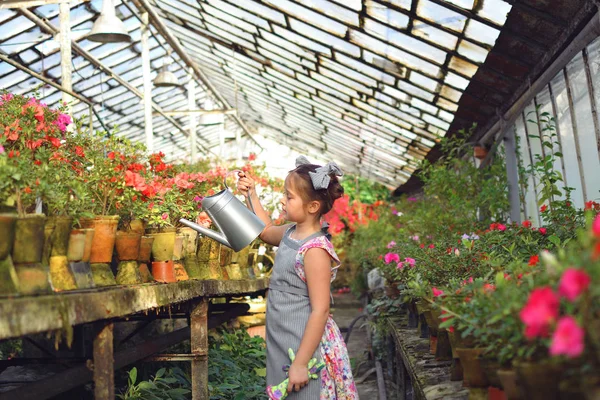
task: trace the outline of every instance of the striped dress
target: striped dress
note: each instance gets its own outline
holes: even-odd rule
[[[304,255],[308,249],[315,247],[324,248],[332,258],[332,281],[335,277],[335,272],[340,262],[324,232],[318,232],[300,241],[291,240],[290,235],[295,229],[294,224],[286,231],[277,251],[274,268],[271,276],[267,304],[266,329],[267,355],[267,385],[278,385],[287,377],[282,366],[291,364],[287,353],[289,348],[297,352],[311,311],[303,265]],[[358,399],[346,347],[341,334],[333,319],[329,316],[322,339],[313,356],[320,360],[325,360],[327,366],[321,372],[321,379],[309,380],[309,384],[298,392],[289,393],[287,398],[291,400],[324,400],[328,399],[351,400]]]

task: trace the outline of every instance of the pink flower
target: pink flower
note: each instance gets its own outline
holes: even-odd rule
[[[407,257],[408,258],[405,258],[404,262],[406,262],[410,267],[414,267],[416,263],[415,259]]]
[[[398,262],[400,261],[400,258],[398,254],[394,253],[388,253],[384,256],[384,260],[387,265],[393,261]]]
[[[392,240],[393,241],[391,241],[387,244],[387,248],[389,249],[393,248],[396,244],[396,242]]]
[[[558,321],[556,329],[552,337],[552,342],[550,348],[550,354],[553,356],[564,355],[570,358],[575,358],[581,355],[584,349],[584,330],[578,325],[576,320],[571,316],[564,316]]]
[[[525,326],[525,336],[530,339],[541,336],[546,337],[549,332],[549,325],[554,322],[558,316],[559,310],[559,298],[549,286],[534,289],[530,294],[527,302],[520,313],[520,318]]]
[[[596,237],[600,237],[600,214],[598,214],[595,218],[592,225],[592,230],[594,234]]]
[[[5,151],[4,147],[1,145],[0,146],[0,154],[4,153]]]
[[[505,231],[506,230],[506,226],[502,224],[497,224],[497,227],[496,225],[497,230],[501,231]]]
[[[163,220],[167,220],[169,217],[168,212],[167,214],[166,212],[162,214],[161,217]]]
[[[434,297],[438,297],[444,295],[444,293],[443,291],[438,289],[435,287],[434,288],[433,286],[432,291]]]
[[[587,290],[590,284],[591,280],[590,276],[585,271],[573,268],[568,268],[562,275],[559,285],[559,294],[573,303],[583,292]]]
[[[546,235],[547,231],[547,229],[545,228],[539,228],[539,232],[543,235]]]
[[[403,262],[399,262],[397,265],[397,269],[401,270],[402,269],[404,268],[404,264]]]
[[[415,235],[410,238],[414,241],[419,241],[419,236],[417,235]]]
[[[195,196],[193,200],[193,201],[199,203],[197,202],[202,202],[203,198],[204,197],[199,196]]]
[[[434,249],[435,247],[435,245],[433,244],[431,244],[427,247],[430,249]]]
[[[54,124],[58,126],[58,127],[61,132],[65,132],[68,125],[72,123],[72,120],[70,116],[66,114],[65,114],[60,113],[58,117]]]

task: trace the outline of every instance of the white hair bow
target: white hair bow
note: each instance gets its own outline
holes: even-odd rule
[[[326,189],[328,188],[331,179],[330,176],[332,173],[339,177],[343,176],[343,172],[335,162],[330,162],[325,165],[316,169],[315,172],[309,172],[313,186],[315,190]],[[296,167],[306,164],[313,164],[304,156],[302,155],[297,157],[296,162]]]

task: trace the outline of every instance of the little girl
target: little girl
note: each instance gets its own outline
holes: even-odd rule
[[[288,370],[288,396],[289,400],[358,399],[346,347],[340,332],[330,313],[330,284],[334,279],[340,263],[331,243],[321,228],[321,216],[330,211],[335,200],[344,194],[337,177],[343,175],[338,166],[331,162],[324,166],[310,164],[305,157],[301,156],[296,160],[296,168],[286,176],[284,197],[281,201],[283,218],[294,223],[276,227],[262,206],[255,191],[254,182],[243,173],[239,173],[238,188],[254,206],[256,213],[266,225],[260,237],[264,242],[278,247],[274,268],[270,279],[266,323],[267,363],[267,385],[278,385],[287,378],[283,367],[290,364],[288,349],[292,349],[296,355]],[[308,363],[313,358],[325,361],[326,367],[321,370],[320,379],[308,379]]]

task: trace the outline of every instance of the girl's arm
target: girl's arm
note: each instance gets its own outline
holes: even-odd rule
[[[298,390],[308,382],[308,364],[321,340],[324,332],[330,309],[330,291],[331,269],[331,259],[328,253],[322,248],[312,248],[306,251],[304,262],[304,266],[310,301],[311,311],[299,349],[296,353],[296,357],[290,368],[289,374],[290,382],[288,392],[292,390]]]
[[[247,176],[244,172],[240,171],[238,174],[239,178],[238,183],[238,188],[242,194],[246,197],[246,202],[250,209],[250,200],[257,216],[265,223],[265,227],[259,236],[265,243],[276,246],[278,247],[287,229],[289,228],[290,224],[278,226],[274,225],[268,213],[264,209],[261,204],[255,189],[255,182]]]

